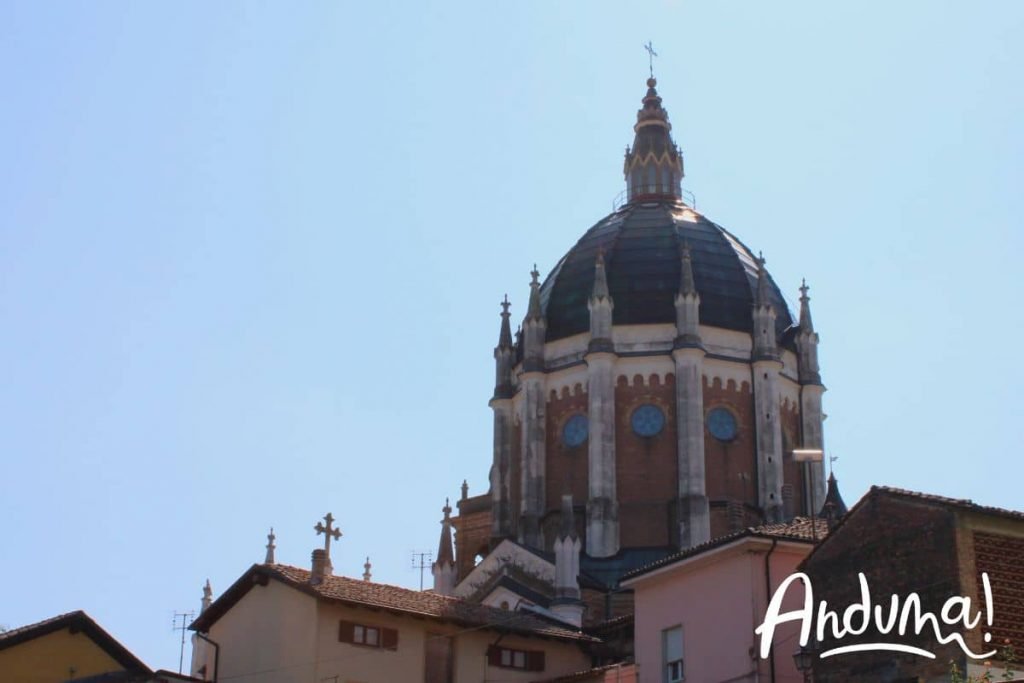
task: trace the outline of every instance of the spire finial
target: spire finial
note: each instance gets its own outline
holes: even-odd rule
[[[688,241],[684,238],[680,251],[681,265],[680,294],[684,295],[695,294],[696,291],[692,266],[692,261],[690,247]]]
[[[653,81],[654,78],[653,71],[653,59],[658,56],[653,47],[652,41],[649,41],[644,45],[644,49],[648,52],[649,56],[649,65],[650,77]]]
[[[212,603],[212,588],[209,579],[207,579],[204,585],[203,590],[203,595],[201,605],[201,613],[207,609]]]
[[[805,279],[802,279],[802,283],[799,289],[801,293],[800,300],[800,308],[799,327],[801,331],[813,332],[813,324],[809,307],[810,298],[807,293],[809,290]]]
[[[468,482],[465,478],[461,486],[461,496],[462,500],[468,499],[468,493],[469,487]]]
[[[535,263],[531,273],[531,281],[530,285],[531,289],[527,315],[527,319],[534,320],[539,319],[543,317],[541,309],[540,298],[540,291],[539,272]]]
[[[513,345],[510,323],[510,303],[506,294],[500,304],[502,308],[501,317],[501,322],[498,349],[511,349]]]
[[[841,517],[847,513],[848,509],[838,489],[838,481],[831,471],[827,484],[827,489],[825,501],[819,514],[822,518],[826,519],[830,529],[834,527]],[[835,458],[830,457],[830,467],[832,462]]]
[[[560,537],[564,539],[567,538],[576,538],[577,536],[574,513],[573,496],[565,493],[562,497],[562,503],[560,531]]]
[[[372,568],[369,556],[367,556],[364,565],[364,572],[362,576],[363,580],[367,582],[371,581],[372,576],[371,572],[371,568]]]
[[[595,277],[592,295],[592,299],[601,299],[610,297],[608,288],[603,246],[598,249],[595,261]]]
[[[276,537],[272,526],[268,535],[267,536],[268,542],[266,548],[265,564],[275,564],[275,553],[274,553],[276,546],[274,542]]]
[[[760,306],[770,305],[768,293],[768,278],[765,266],[766,262],[762,252],[759,251],[757,260],[758,270],[757,288],[756,295],[756,304]]]
[[[451,509],[448,498],[446,498],[445,505],[442,509],[444,516],[441,522],[442,527],[437,558],[437,563],[442,565],[449,564],[454,565],[454,554],[451,531],[452,522],[450,517]]]

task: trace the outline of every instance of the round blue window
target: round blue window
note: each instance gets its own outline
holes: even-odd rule
[[[665,416],[660,408],[652,404],[640,405],[632,414],[631,419],[631,424],[634,432],[640,436],[647,437],[655,436],[663,429],[665,422]]]
[[[569,418],[563,426],[562,435],[563,443],[569,447],[577,447],[584,443],[588,437],[588,420],[586,416],[581,414],[576,414]]]
[[[707,421],[708,428],[712,436],[721,441],[730,441],[736,437],[738,429],[736,419],[733,413],[728,409],[721,407],[717,407],[708,412]]]

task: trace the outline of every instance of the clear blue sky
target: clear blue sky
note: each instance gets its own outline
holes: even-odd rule
[[[490,397],[500,297],[508,291],[517,320],[523,314],[531,264],[547,271],[622,190],[621,161],[647,77],[646,40],[659,50],[656,71],[699,210],[766,254],[770,271],[793,302],[802,276],[810,282],[826,385],[826,440],[849,503],[878,482],[1020,509],[1021,306],[1024,2],[652,2],[648,3],[52,2],[0,3],[0,351],[4,360],[0,391],[0,624],[12,627],[82,607],[152,666],[178,666],[172,612],[196,608],[207,576],[218,594],[262,554],[269,525],[278,530],[278,560],[304,566],[317,542],[312,525],[330,509],[346,534],[333,548],[336,571],[357,576],[367,554],[380,581],[416,586],[409,551],[436,548],[441,505],[468,478],[471,494],[485,490],[491,445]]]

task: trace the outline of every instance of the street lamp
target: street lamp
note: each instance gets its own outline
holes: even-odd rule
[[[793,654],[794,663],[797,670],[802,674],[804,683],[810,683],[811,679],[811,673],[813,665],[813,653],[807,648],[802,646]]]

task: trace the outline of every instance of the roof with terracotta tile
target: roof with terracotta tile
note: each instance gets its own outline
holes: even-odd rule
[[[633,579],[654,570],[685,560],[745,538],[764,538],[802,542],[813,544],[825,538],[829,532],[826,520],[798,517],[789,522],[750,527],[709,541],[703,544],[683,550],[629,572],[623,576],[623,580]]]
[[[540,680],[533,683],[571,683],[580,681],[595,680],[605,680],[605,675],[609,672],[613,671],[618,668],[633,667],[633,663],[615,663],[601,666],[564,675],[554,678]]]
[[[850,509],[831,530],[830,537],[835,537],[852,517],[871,500],[879,496],[888,496],[925,504],[981,514],[996,516],[1019,521],[1024,521],[1024,512],[991,506],[980,505],[969,499],[958,499],[939,495],[920,492],[894,487],[879,485],[873,485]],[[823,544],[818,544],[802,562],[801,566],[805,565],[814,558]]]
[[[536,615],[504,610],[426,591],[417,591],[396,586],[338,576],[328,576],[320,583],[311,585],[309,570],[287,565],[254,565],[191,624],[191,630],[206,631],[255,585],[265,584],[272,579],[322,600],[358,607],[364,607],[424,618],[430,618],[466,626],[483,628],[565,640],[590,641],[599,640],[568,626],[544,619]]]
[[[1020,520],[1024,520],[1024,512],[989,506],[981,505],[969,499],[958,499],[919,492],[893,487],[873,485],[864,499],[876,492],[907,498],[916,499],[925,502],[999,516]]]
[[[129,672],[150,674],[151,670],[125,647],[102,628],[81,609],[0,633],[0,651],[31,640],[65,629],[86,634],[95,644]]]
[[[596,623],[586,628],[587,632],[594,634],[598,634],[607,631],[611,631],[633,623],[635,620],[635,614],[629,613]]]

